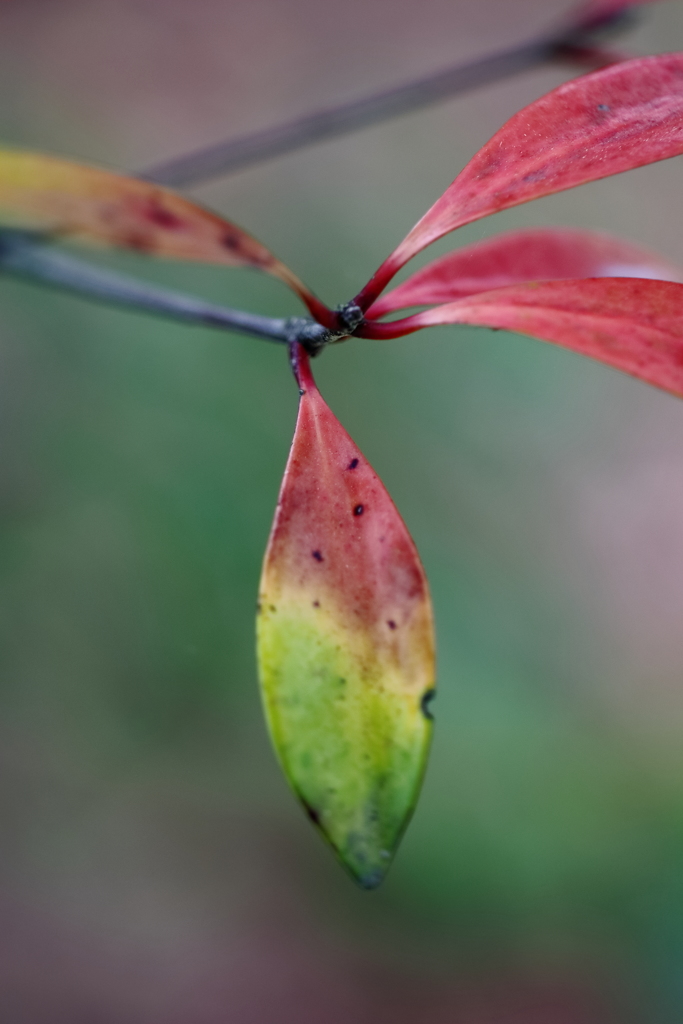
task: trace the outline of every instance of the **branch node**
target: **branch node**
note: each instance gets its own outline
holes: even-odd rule
[[[354,301],[350,301],[336,308],[336,311],[339,328],[343,331],[343,335],[352,335],[356,330],[364,322],[364,314],[362,309]]]
[[[290,346],[297,342],[301,344],[311,357],[315,357],[332,341],[337,340],[337,335],[312,319],[304,317],[289,317],[285,323],[286,339]]]

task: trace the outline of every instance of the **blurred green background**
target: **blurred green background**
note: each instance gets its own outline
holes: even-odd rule
[[[315,367],[324,396],[384,479],[417,542],[432,584],[440,647],[434,750],[421,802],[387,883],[373,895],[354,889],[287,792],[264,733],[255,678],[253,620],[260,565],[293,427],[297,396],[281,348],[256,340],[181,326],[93,305],[13,280],[0,278],[0,618],[2,665],[0,692],[0,1020],[7,1024],[252,1024],[679,1024],[683,1017],[683,406],[678,400],[570,354],[509,334],[452,328],[385,343],[354,341],[326,352]],[[0,7],[0,128],[6,141],[119,167],[133,168],[529,38],[571,7],[560,0],[326,0],[100,0],[5,0]],[[349,299],[472,154],[513,112],[573,74],[569,67],[532,72],[447,103],[212,183],[192,193],[263,239],[331,305]],[[521,225],[565,224],[608,230],[653,246],[683,265],[680,159],[507,212],[463,230],[438,250]],[[239,307],[277,316],[299,311],[280,284],[246,273],[120,258],[109,264]],[[683,48],[683,8],[671,2],[654,5],[622,45],[643,53]]]

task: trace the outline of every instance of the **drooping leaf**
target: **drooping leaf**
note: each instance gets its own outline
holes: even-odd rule
[[[528,281],[599,277],[633,277],[677,281],[683,281],[683,270],[665,261],[651,250],[603,233],[563,228],[537,228],[511,232],[467,246],[443,256],[427,265],[391,291],[381,296],[368,311],[368,317],[377,318],[402,308],[448,302],[473,294]]]
[[[380,324],[370,322],[362,329],[366,337],[398,337],[424,327],[460,323],[505,329],[557,344],[600,361],[677,395],[683,396],[683,284],[652,280],[606,278],[557,281],[517,285],[471,296],[449,304],[432,308],[400,321]]]
[[[569,188],[683,153],[683,54],[670,54],[635,59],[611,66],[573,80],[555,89],[513,116],[476,155],[383,264],[355,301],[366,310],[395,274],[412,257],[436,239],[465,224],[516,205]]]
[[[14,226],[39,231],[57,239],[92,242],[142,252],[150,255],[257,269],[279,278],[299,295],[314,315],[325,317],[326,309],[296,276],[258,241],[224,218],[189,201],[173,191],[146,181],[50,156],[17,150],[0,150],[0,222]]]
[[[262,694],[272,740],[288,780],[310,816],[361,885],[370,888],[380,883],[413,809],[422,777],[431,734],[431,718],[427,706],[434,688],[434,644],[431,606],[426,578],[413,541],[381,481],[319,395],[305,353],[300,348],[298,371],[301,398],[296,428],[265,559],[259,593],[258,652]]]

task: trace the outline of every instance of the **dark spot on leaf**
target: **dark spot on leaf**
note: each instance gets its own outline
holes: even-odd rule
[[[362,504],[359,504],[354,508],[353,512],[354,516],[358,516],[362,515],[364,511],[364,507]]]
[[[318,811],[307,802],[308,801],[302,800],[303,804],[307,814],[310,819],[314,824],[319,825],[320,823],[320,815]]]
[[[276,606],[272,605],[270,605],[270,611],[272,612],[276,612]]]
[[[178,230],[184,226],[182,219],[172,212],[164,207],[158,200],[151,200],[148,205],[145,212],[146,218],[159,227]]]
[[[316,561],[321,562],[323,561],[323,556],[321,552],[317,549],[312,552],[312,556]]]
[[[241,247],[241,240],[239,235],[233,232],[226,232],[222,238],[221,243],[224,248],[232,250],[239,251]]]
[[[386,621],[388,626],[391,630],[395,630],[397,628],[396,623],[394,620],[391,619]]]
[[[359,463],[359,459],[357,458],[353,458],[349,464],[347,468],[350,470],[352,470],[356,469]]]
[[[422,696],[420,703],[420,708],[423,715],[428,720],[433,721],[434,717],[429,707],[431,701],[436,697],[435,688],[427,689]]]
[[[312,602],[313,607],[319,608],[320,606],[320,602],[317,600],[316,600]]]

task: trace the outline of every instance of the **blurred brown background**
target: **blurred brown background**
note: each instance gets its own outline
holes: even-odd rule
[[[391,343],[353,342],[326,353],[316,369],[325,397],[381,474],[414,534],[433,584],[440,660],[436,739],[423,797],[390,877],[377,894],[357,892],[311,829],[280,778],[260,716],[253,655],[253,611],[260,564],[293,426],[297,398],[281,349],[259,341],[159,322],[2,278],[0,301],[0,620],[2,660],[0,695],[0,1021],[18,1024],[680,1024],[683,1008],[683,404],[603,367],[522,338],[468,329],[436,330]],[[0,7],[0,125],[5,141],[123,168],[134,168],[527,39],[570,8],[566,0],[346,0],[345,4],[307,0],[4,0]],[[261,238],[332,305],[349,298],[476,150],[511,113],[575,73],[559,67],[528,73],[434,107],[217,181],[192,192]],[[520,225],[564,224],[604,229],[653,246],[683,265],[682,163],[677,159],[535,203],[466,228],[438,249]],[[279,284],[244,273],[120,258],[112,264],[238,307],[281,316],[298,310]],[[620,45],[642,53],[683,48],[683,7],[671,2],[653,5]]]

